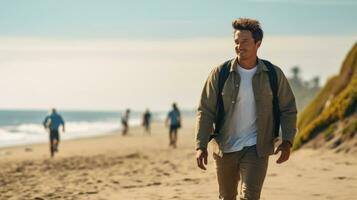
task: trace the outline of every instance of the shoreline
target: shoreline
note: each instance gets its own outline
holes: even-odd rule
[[[104,137],[109,136],[115,134],[120,134],[120,133],[122,129],[121,127],[115,129],[102,132],[92,133],[91,134],[87,136],[79,135],[73,137],[67,138],[63,138],[63,135],[70,135],[70,133],[67,133],[68,129],[65,133],[60,133],[60,139],[61,141],[65,141],[78,140],[91,138]],[[0,151],[4,149],[10,148],[15,147],[13,148],[19,147],[35,145],[47,144],[48,142],[48,132],[45,132],[46,136],[42,137],[46,139],[46,141],[38,141],[26,143],[3,145],[2,147],[0,144]],[[140,123],[136,123],[129,128],[134,129],[142,127]],[[152,123],[162,123],[159,119]]]
[[[81,136],[72,138],[64,139],[60,138],[61,143],[63,141],[83,140],[88,139],[94,138],[103,137],[104,137],[119,133],[122,130],[120,129],[110,131],[101,133],[91,135],[86,137],[87,136]],[[39,142],[29,143],[18,144],[10,145],[0,146],[0,151],[5,150],[3,149],[20,148],[35,145],[41,145],[49,143],[47,142],[49,141],[44,142],[40,141]],[[63,133],[60,133],[61,134],[60,137]],[[64,133],[65,134],[67,134],[68,133]],[[49,138],[47,137],[46,137],[47,139]],[[47,132],[46,134],[48,134]]]

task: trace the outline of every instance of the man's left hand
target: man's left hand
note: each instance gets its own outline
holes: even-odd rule
[[[276,162],[279,164],[280,164],[288,160],[290,156],[290,150],[292,145],[291,144],[289,141],[283,141],[278,147],[274,153],[274,154],[278,154],[279,152],[280,151],[281,151],[281,155],[280,156]]]

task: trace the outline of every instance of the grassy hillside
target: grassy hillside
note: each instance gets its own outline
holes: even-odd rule
[[[346,57],[342,65],[339,75],[331,78],[316,97],[298,117],[298,128],[300,130],[294,143],[294,149],[297,149],[320,133],[323,132],[333,124],[338,121],[350,116],[356,112],[357,102],[357,42],[352,48]]]

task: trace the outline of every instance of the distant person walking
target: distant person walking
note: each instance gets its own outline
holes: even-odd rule
[[[148,108],[144,113],[143,116],[143,120],[142,124],[144,127],[146,132],[150,134],[151,130],[150,131],[151,118],[152,116]]]
[[[169,146],[176,148],[177,146],[177,134],[178,130],[181,126],[181,115],[176,103],[173,103],[172,106],[172,110],[170,110],[168,114],[165,123],[167,127],[169,124]]]
[[[126,136],[129,130],[129,121],[130,109],[126,109],[125,114],[122,116],[121,121],[123,127],[122,134],[123,135],[125,136],[125,134]]]
[[[61,125],[62,127],[62,132],[65,132],[65,123],[61,115],[58,114],[55,108],[53,108],[48,116],[47,115],[45,119],[43,122],[45,129],[49,131],[50,145],[50,151],[51,157],[54,157],[55,152],[58,152],[58,148],[60,139],[59,134],[59,129]]]

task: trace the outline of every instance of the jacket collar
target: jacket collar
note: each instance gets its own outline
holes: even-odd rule
[[[268,69],[265,65],[261,59],[257,58],[257,69],[256,73],[259,73],[263,71],[268,71]],[[236,66],[237,66],[238,62],[238,58],[237,57],[233,59],[230,62],[230,72],[238,72],[238,70]]]

